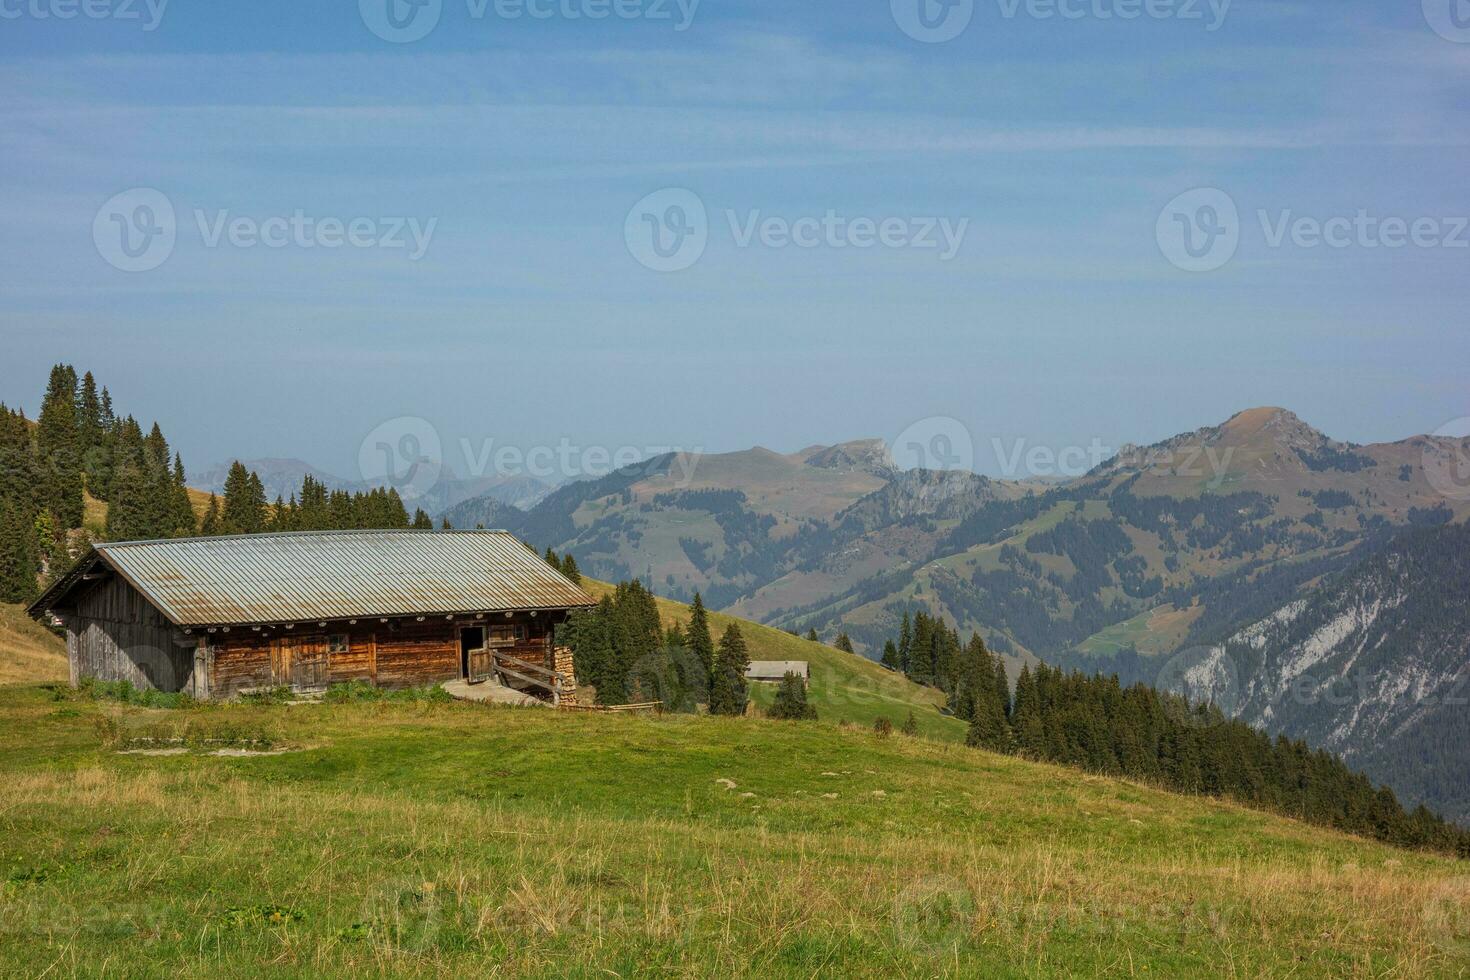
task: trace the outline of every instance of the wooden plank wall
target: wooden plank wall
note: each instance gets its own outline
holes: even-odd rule
[[[290,654],[293,644],[344,633],[348,636],[348,651],[329,653],[329,684],[359,680],[387,688],[417,687],[439,683],[461,677],[460,630],[466,626],[484,626],[488,622],[463,618],[454,620],[398,620],[385,624],[375,621],[350,625],[254,631],[240,628],[210,636],[213,664],[210,685],[211,696],[227,698],[248,690],[287,685],[291,683]],[[527,640],[510,647],[496,648],[527,661],[548,666],[556,662],[548,641],[553,619],[543,614],[539,617],[519,616],[511,620],[495,619],[495,625],[520,622],[527,626]]]
[[[68,635],[67,643],[73,681],[89,678],[110,681],[128,681],[138,688],[171,692],[195,690],[194,648],[181,633],[124,580],[113,575],[79,597],[73,609],[64,616]]]
[[[213,634],[210,639],[212,658],[210,685],[211,697],[228,698],[248,690],[262,690],[275,686],[275,668],[272,655],[273,640],[269,637],[252,631],[233,631],[228,634]]]

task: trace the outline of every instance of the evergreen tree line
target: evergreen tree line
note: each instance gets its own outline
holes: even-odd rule
[[[134,417],[116,415],[110,393],[89,371],[79,378],[71,364],[53,366],[36,421],[0,402],[0,601],[26,603],[38,596],[42,582],[65,572],[81,549],[71,532],[82,527],[87,495],[107,505],[105,524],[91,530],[112,541],[295,530],[433,528],[429,516],[420,509],[410,518],[395,489],[378,489],[362,492],[331,491],[308,475],[299,496],[268,506],[260,478],[236,461],[230,469],[222,499],[213,494],[202,520],[197,519],[188,494],[184,465],[155,422],[146,433]]]
[[[545,559],[548,564],[574,583],[578,585],[582,584],[582,577],[574,556],[569,552],[562,556],[558,556],[555,551],[548,547],[545,554]]]
[[[308,474],[304,478],[301,492],[284,501],[279,495],[273,505],[267,505],[262,483],[258,475],[235,460],[227,474],[223,496],[211,495],[198,532],[204,536],[299,531],[404,529],[433,530],[433,522],[422,509],[417,509],[412,518],[395,488],[377,488],[367,491],[328,490],[325,485]]]
[[[103,533],[113,540],[174,536],[195,531],[181,458],[172,451],[156,422],[146,435],[135,418],[115,414],[110,393],[88,372],[79,378],[72,365],[58,364],[52,368],[37,420],[33,424],[22,412],[0,404],[0,600],[28,602],[39,593],[38,576],[54,577],[70,564],[68,531],[82,527],[86,493],[110,506]]]
[[[968,668],[958,631],[950,628],[940,619],[920,610],[911,617],[906,611],[903,615],[899,637],[886,643],[880,662],[890,669],[902,673],[916,683],[937,688],[951,694],[956,690]]]
[[[731,623],[716,645],[711,634],[708,612],[699,593],[694,594],[689,623],[663,624],[653,596],[638,579],[621,583],[593,609],[574,612],[559,630],[558,640],[573,651],[578,684],[595,688],[597,704],[616,705],[662,701],[664,710],[691,713],[704,704],[712,715],[740,716],[746,713],[749,696],[746,675],[749,664],[748,648],[739,627]]]
[[[1187,699],[1140,684],[1125,688],[1116,677],[1071,673],[1043,664],[1023,667],[1012,696],[1002,658],[992,654],[977,633],[955,656],[949,677],[950,710],[969,724],[968,741],[972,746],[1155,784],[1179,792],[1221,798],[1403,847],[1429,849],[1470,857],[1470,832],[1447,822],[1422,806],[1407,812],[1390,788],[1378,787],[1329,752],[1310,749],[1304,742],[1271,736],[1226,716],[1213,705],[1191,705]],[[905,623],[908,637],[885,647],[885,659],[902,663],[902,650],[921,650],[918,676],[928,669],[926,657],[942,651],[946,657],[958,634],[922,612]]]

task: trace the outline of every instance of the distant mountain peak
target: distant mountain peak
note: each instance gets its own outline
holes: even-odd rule
[[[1304,421],[1291,410],[1275,406],[1262,406],[1238,412],[1223,423],[1180,434],[1146,447],[1130,444],[1123,447],[1115,457],[1093,473],[1112,474],[1134,470],[1168,474],[1177,466],[1198,471],[1201,454],[1210,454],[1204,462],[1236,473],[1278,471],[1283,466],[1296,469],[1320,467],[1324,460],[1351,454],[1356,447],[1333,440]]]
[[[805,465],[825,469],[848,470],[863,470],[885,476],[893,473],[896,469],[886,444],[881,438],[846,442],[828,447],[813,447],[802,451],[800,455]]]
[[[1311,426],[1290,410],[1278,407],[1259,407],[1237,413],[1216,429],[1222,442],[1227,444],[1248,445],[1259,440],[1269,440],[1289,449],[1314,451],[1332,442],[1326,435]]]

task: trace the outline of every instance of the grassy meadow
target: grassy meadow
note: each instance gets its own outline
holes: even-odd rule
[[[809,701],[818,710],[820,720],[870,727],[878,717],[887,718],[898,728],[913,711],[920,735],[933,739],[962,742],[967,731],[965,722],[939,714],[938,708],[946,703],[945,695],[935,689],[918,685],[862,656],[849,654],[827,645],[791,635],[785,631],[712,611],[709,615],[711,632],[716,642],[729,626],[737,623],[747,642],[751,661],[805,661],[810,665]],[[690,618],[689,606],[659,597],[655,599],[665,628],[677,621],[687,625]],[[756,683],[751,685],[751,699],[761,708],[769,707],[776,690],[776,684]],[[585,579],[583,589],[598,598],[614,589],[608,584]]]
[[[61,687],[0,687],[0,975],[336,976],[340,975],[601,977],[610,976],[1456,976],[1470,971],[1470,866],[1368,843],[1258,813],[920,738],[880,737],[858,726],[666,716],[603,716],[459,704],[213,705],[162,711],[93,700]]]

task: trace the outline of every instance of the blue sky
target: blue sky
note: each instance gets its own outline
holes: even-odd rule
[[[0,0],[0,202],[1,399],[34,410],[47,367],[59,359],[96,371],[128,412],[160,422],[194,468],[236,456],[298,456],[350,476],[368,430],[400,415],[429,419],[445,443],[667,445],[719,450],[889,437],[928,417],[956,418],[974,437],[978,468],[996,473],[991,438],[1057,446],[1154,440],[1260,404],[1285,404],[1333,436],[1364,442],[1402,437],[1469,415],[1470,246],[1455,218],[1469,214],[1470,32],[1415,2],[1235,0],[1223,14],[1118,17],[1130,0],[1070,0],[1077,19],[1035,16],[1048,8],[977,0],[966,30],[943,44],[906,35],[890,1],[701,0],[684,30],[677,0],[622,0],[637,18],[571,19],[600,0],[556,0],[544,18],[497,16],[495,0],[445,0],[427,37],[391,44],[369,30],[373,2],[168,2],[150,31],[158,0],[88,0],[103,17],[58,18],[83,0]],[[920,247],[781,247],[737,234],[750,221],[819,219],[831,212],[842,220],[966,223],[953,258]],[[626,235],[635,202],[669,187],[690,190],[706,210],[707,247],[690,268],[660,273],[639,263]],[[1198,187],[1222,190],[1238,210],[1238,250],[1208,273],[1178,269],[1158,236],[1172,200]],[[140,188],[163,196],[175,212],[174,242],[160,265],[140,272],[118,269],[100,243],[115,196]],[[311,221],[364,222],[363,246],[267,246],[210,234],[241,218],[247,230],[298,214]],[[1280,220],[1354,218],[1424,224],[1426,245],[1385,248],[1380,231],[1354,232],[1345,247],[1270,239]],[[422,249],[382,247],[396,223],[433,229]]]

